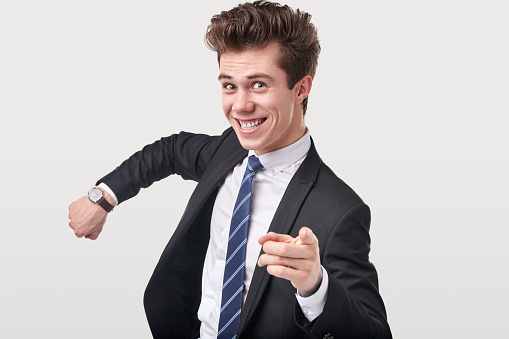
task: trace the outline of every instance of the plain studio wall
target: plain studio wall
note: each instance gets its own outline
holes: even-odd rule
[[[143,291],[163,249],[175,228],[195,184],[174,177],[160,182],[114,209],[98,241],[76,239],[67,224],[67,205],[85,194],[95,181],[148,142],[181,130],[216,134],[228,127],[221,108],[216,56],[205,48],[203,37],[211,15],[237,5],[238,1],[169,2],[165,1],[5,1],[0,4],[0,134],[2,191],[0,205],[1,226],[0,249],[0,338],[150,338],[142,303]],[[507,338],[505,305],[509,302],[507,260],[509,168],[508,142],[509,47],[507,43],[509,5],[504,1],[288,1],[290,6],[310,12],[319,31],[322,49],[306,120],[322,159],[363,197],[372,210],[372,260],[379,271],[380,287],[395,338]]]

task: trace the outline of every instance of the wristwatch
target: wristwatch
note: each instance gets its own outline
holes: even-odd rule
[[[91,202],[99,205],[108,213],[112,211],[114,207],[106,200],[104,196],[103,189],[102,189],[98,187],[93,187],[88,193],[88,197]]]

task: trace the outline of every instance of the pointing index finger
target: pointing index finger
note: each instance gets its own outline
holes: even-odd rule
[[[270,232],[260,237],[258,241],[260,245],[264,245],[267,241],[282,242],[291,242],[293,238],[292,237],[288,235],[275,233],[274,232]]]

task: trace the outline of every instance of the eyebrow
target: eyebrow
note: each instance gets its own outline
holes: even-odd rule
[[[218,77],[218,80],[227,79],[232,79],[232,77],[228,75],[221,73],[220,73]]]
[[[257,79],[261,79],[259,78],[271,80],[275,79],[271,76],[265,73],[253,73],[255,74],[251,74],[246,77],[248,80]],[[218,80],[226,79],[231,80],[233,77],[229,75],[222,73],[220,73],[218,77]]]

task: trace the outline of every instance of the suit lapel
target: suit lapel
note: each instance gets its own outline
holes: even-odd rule
[[[212,192],[220,185],[222,181],[231,170],[247,156],[247,150],[240,148],[229,154],[229,156],[224,160],[212,162],[208,168],[211,168],[211,171],[206,171],[190,197],[189,203],[182,217],[180,224],[186,225],[190,225],[196,215],[196,211],[199,211],[207,200]]]
[[[290,182],[277,209],[268,231],[283,234],[288,234],[291,230],[294,222],[304,202],[316,179],[321,163],[320,159],[312,141],[310,149],[304,161]],[[239,327],[239,335],[244,329],[261,299],[264,291],[268,282],[271,277],[267,272],[265,267],[261,268],[256,265],[248,294],[241,315]]]

